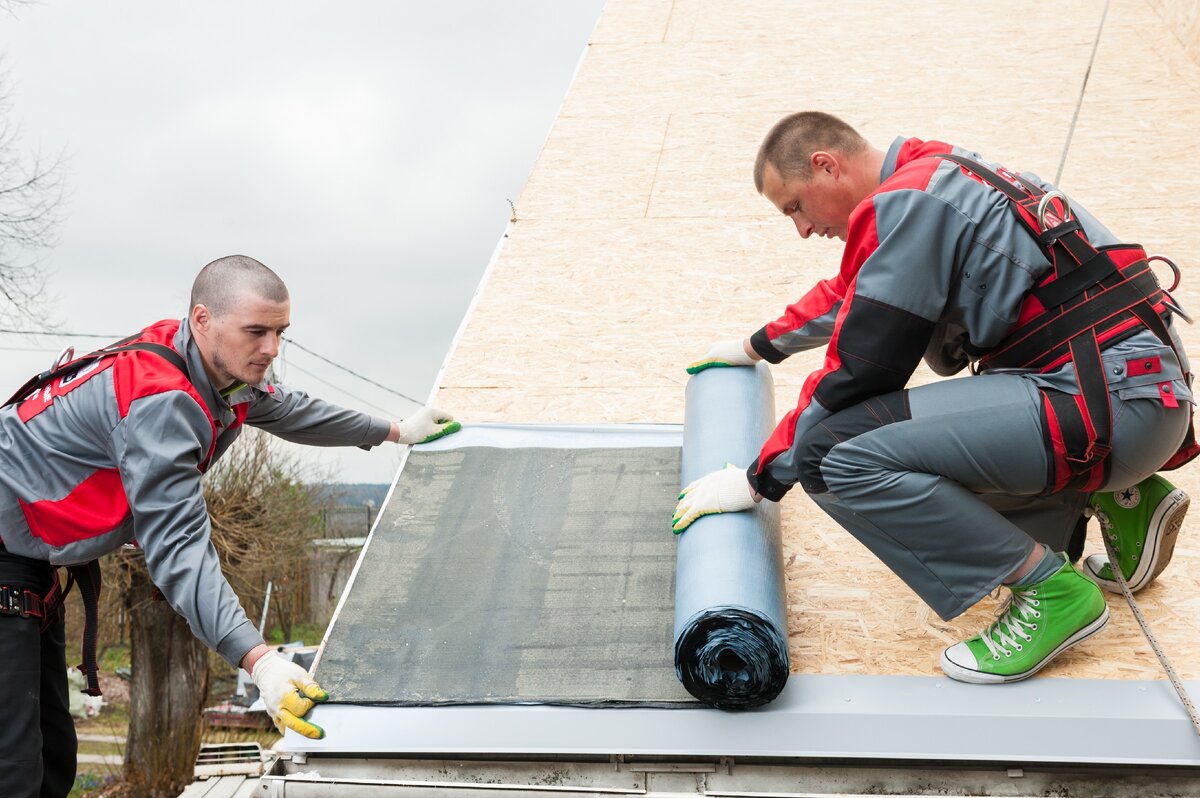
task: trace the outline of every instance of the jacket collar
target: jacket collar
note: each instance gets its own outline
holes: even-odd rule
[[[901,149],[907,140],[903,137],[897,137],[890,146],[885,156],[881,170],[880,177],[880,183],[884,182],[894,174],[900,164]]]
[[[229,412],[233,405],[251,401],[253,397],[251,388],[270,394],[274,393],[269,383],[265,382],[252,386],[241,386],[223,397],[222,389],[213,384],[205,369],[201,355],[190,330],[189,320],[184,317],[173,341],[176,350],[184,354],[192,383],[215,417],[222,412]]]

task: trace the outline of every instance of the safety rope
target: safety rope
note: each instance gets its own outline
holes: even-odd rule
[[[1161,665],[1183,705],[1194,729],[1200,736],[1200,716],[1187,691],[1152,632],[1143,614],[1138,606],[1119,566],[1119,559],[1107,534],[1101,534],[1107,551],[1111,570],[1144,635],[1150,644]]]

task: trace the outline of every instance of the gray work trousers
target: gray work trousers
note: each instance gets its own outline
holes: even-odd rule
[[[953,379],[879,397],[829,417],[797,443],[819,469],[825,490],[809,490],[814,501],[898,575],[943,619],[953,618],[979,601],[1022,564],[1038,542],[1063,552],[1089,496],[1072,490],[1046,496],[1051,462],[1041,420],[1041,398],[1035,385],[1023,376],[1002,374]],[[1189,422],[1188,404],[1169,409],[1156,398],[1123,399],[1111,393],[1113,420],[1110,491],[1132,485],[1153,474],[1180,446]]]

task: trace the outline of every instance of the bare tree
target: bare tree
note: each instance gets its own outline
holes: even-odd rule
[[[149,601],[151,586],[142,557],[122,551],[115,580],[129,613],[131,632],[130,724],[124,762],[124,784],[108,794],[135,798],[174,798],[193,778],[193,768],[201,737],[201,713],[210,683],[208,651],[191,634],[186,622],[163,602]],[[321,532],[321,519],[315,489],[301,480],[309,474],[296,456],[280,452],[269,435],[250,428],[205,477],[205,497],[212,524],[212,539],[219,552],[227,578],[253,614],[267,579],[289,569],[294,563],[307,561],[309,542]]]
[[[55,244],[54,233],[63,203],[64,192],[62,156],[48,159],[37,152],[29,156],[22,153],[18,141],[18,128],[12,120],[7,72],[0,68],[0,298],[0,323],[29,322],[44,326],[49,320],[43,301],[47,278],[38,254]],[[0,7],[11,10],[12,2]]]

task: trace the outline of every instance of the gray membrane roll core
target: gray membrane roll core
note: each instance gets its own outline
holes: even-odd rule
[[[702,516],[678,537],[676,568],[674,661],[677,675],[688,692],[703,702],[725,709],[751,708],[768,703],[783,690],[789,671],[779,509],[776,503],[764,500],[749,511]],[[773,381],[766,363],[754,367],[710,368],[691,377],[687,387],[681,481],[683,486],[729,463],[745,468],[753,461],[774,427]]]

